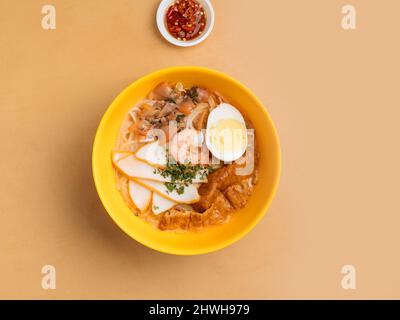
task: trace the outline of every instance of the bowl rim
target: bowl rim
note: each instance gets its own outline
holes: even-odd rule
[[[126,235],[145,246],[156,251],[168,254],[177,255],[200,255],[215,252],[227,247],[240,240],[256,227],[256,226],[266,214],[277,192],[281,176],[282,164],[282,154],[280,142],[276,127],[264,104],[261,101],[252,91],[239,81],[224,73],[210,68],[197,66],[175,66],[161,69],[147,74],[135,80],[118,94],[107,108],[101,119],[94,138],[92,148],[92,173],[96,191],[102,203],[108,214],[114,222]],[[174,249],[169,249],[155,245],[145,239],[136,237],[134,233],[130,232],[127,227],[116,218],[109,207],[104,195],[100,191],[100,185],[97,162],[96,158],[100,134],[113,111],[119,104],[120,99],[135,86],[151,78],[167,74],[173,72],[194,72],[192,71],[212,74],[232,82],[243,90],[255,100],[258,105],[262,106],[261,111],[270,123],[276,145],[277,151],[275,158],[277,169],[270,194],[267,200],[262,206],[262,208],[253,221],[230,238],[204,248],[184,250]]]
[[[200,36],[192,40],[188,41],[182,41],[175,38],[170,34],[166,27],[164,19],[165,13],[171,3],[176,0],[162,0],[159,5],[157,10],[156,17],[157,26],[159,31],[164,38],[170,43],[176,46],[183,47],[191,47],[199,44],[208,38],[212,31],[215,23],[215,12],[212,3],[208,0],[197,0],[202,2],[207,7],[210,12],[210,17],[207,18],[207,22],[206,31]]]

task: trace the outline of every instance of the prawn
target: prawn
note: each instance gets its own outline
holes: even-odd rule
[[[200,147],[202,146],[204,139],[202,132],[198,131],[194,129],[184,129],[173,136],[170,142],[169,147],[170,152],[173,158],[181,164],[185,164],[189,163],[194,165],[199,164],[201,160],[201,156]]]

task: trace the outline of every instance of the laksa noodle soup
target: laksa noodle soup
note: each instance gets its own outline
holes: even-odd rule
[[[178,231],[196,231],[211,226],[227,223],[237,210],[245,207],[252,194],[257,181],[257,167],[258,157],[255,145],[255,135],[251,123],[245,119],[239,110],[230,104],[217,92],[206,88],[196,87],[185,88],[182,83],[169,83],[163,82],[153,89],[144,100],[135,105],[127,114],[122,124],[112,157],[116,178],[116,186],[126,203],[134,214],[161,230]]]

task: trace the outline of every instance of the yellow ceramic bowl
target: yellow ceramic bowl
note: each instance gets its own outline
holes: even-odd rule
[[[225,247],[237,241],[251,230],[257,224],[267,211],[277,189],[281,168],[281,157],[278,137],[273,123],[266,109],[258,98],[240,82],[222,73],[202,67],[173,67],[152,73],[134,82],[117,97],[108,109],[102,119],[97,131],[93,148],[93,157],[92,161],[94,181],[101,200],[108,213],[118,226],[131,237],[141,243],[153,249],[170,254],[191,255],[208,253]],[[183,82],[185,86],[195,85],[202,86],[218,91],[243,113],[253,124],[260,154],[259,173],[259,182],[249,202],[245,208],[235,213],[231,221],[225,225],[213,227],[197,233],[177,233],[160,231],[135,216],[125,204],[115,186],[114,172],[111,161],[111,153],[122,122],[128,110],[135,104],[146,96],[161,81]]]

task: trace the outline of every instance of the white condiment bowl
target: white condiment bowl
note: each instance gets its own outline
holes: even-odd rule
[[[210,34],[213,28],[215,19],[215,15],[213,7],[209,0],[196,0],[203,6],[206,16],[206,26],[202,34],[198,37],[194,39],[186,41],[176,39],[175,37],[170,34],[167,28],[165,18],[168,8],[177,0],[162,0],[158,8],[156,17],[157,21],[157,25],[160,32],[165,39],[172,44],[178,46],[183,47],[187,47],[194,46],[204,41]]]

